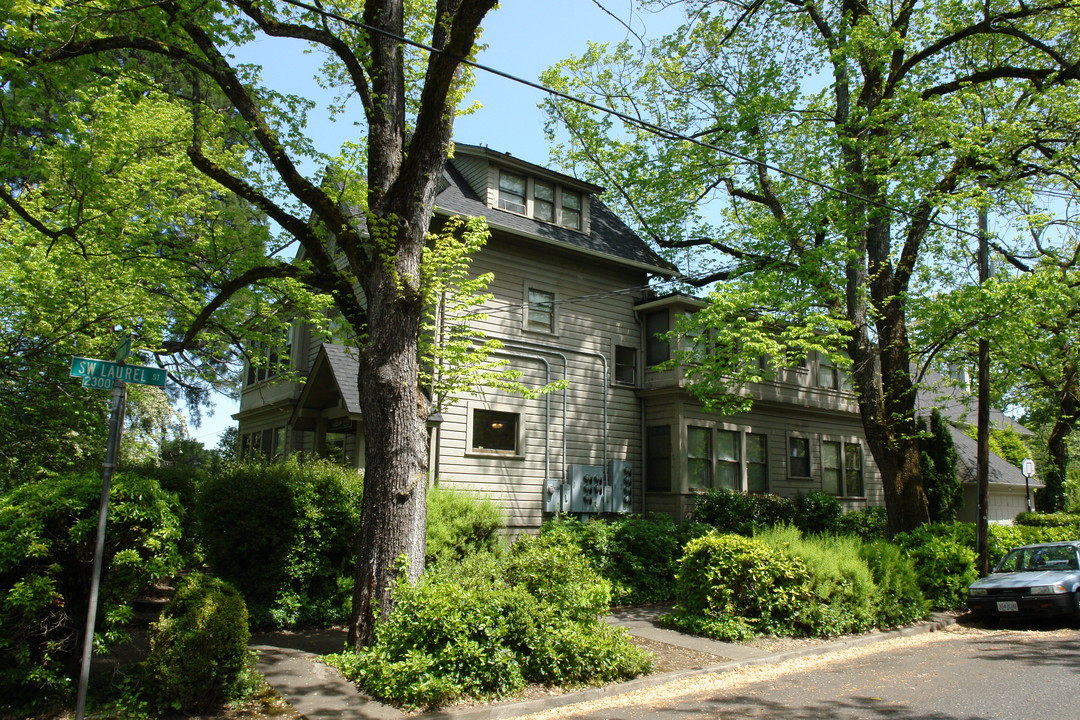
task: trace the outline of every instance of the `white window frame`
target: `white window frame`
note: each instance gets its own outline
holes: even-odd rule
[[[559,335],[560,312],[558,312],[559,294],[553,289],[548,286],[535,283],[525,282],[523,285],[522,330],[526,332],[552,336]],[[533,324],[530,320],[531,303],[529,295],[533,292],[541,292],[551,296],[551,327],[540,327]]]
[[[504,405],[496,405],[484,403],[470,403],[467,408],[465,456],[482,457],[497,459],[510,459],[519,460],[525,458],[525,414],[521,408]],[[515,450],[477,448],[475,445],[474,430],[477,419],[477,412],[485,412],[498,413],[516,416]]]

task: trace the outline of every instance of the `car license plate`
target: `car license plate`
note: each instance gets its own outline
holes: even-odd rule
[[[1018,612],[1018,605],[1016,601],[997,601],[997,608],[998,612]]]

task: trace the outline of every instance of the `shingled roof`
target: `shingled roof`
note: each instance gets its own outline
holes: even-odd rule
[[[509,155],[481,147],[457,144],[455,158],[450,159],[445,168],[442,189],[435,200],[437,214],[485,217],[491,230],[506,232],[520,238],[528,238],[628,264],[656,275],[671,277],[680,274],[676,266],[661,257],[595,196],[601,188],[520,160]],[[547,175],[585,190],[590,203],[589,235],[489,206],[468,183],[455,165],[455,159],[461,156],[482,157],[497,164],[510,162],[514,168],[523,168],[542,175]]]

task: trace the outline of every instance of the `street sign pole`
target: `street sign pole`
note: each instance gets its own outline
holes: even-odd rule
[[[87,617],[83,641],[84,643],[77,699],[76,720],[83,720],[84,716],[96,619],[98,599],[102,569],[105,532],[111,483],[118,457],[126,404],[126,383],[122,380],[115,380],[112,391],[110,423],[107,449],[102,476],[102,488]]]

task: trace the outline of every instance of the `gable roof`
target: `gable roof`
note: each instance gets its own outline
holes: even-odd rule
[[[357,381],[359,366],[355,348],[329,343],[322,343],[290,418],[289,425],[298,430],[314,430],[311,415],[303,411],[310,410],[321,412],[329,408],[343,406],[344,414],[355,419],[361,416]]]
[[[949,425],[950,432],[957,455],[957,474],[961,482],[973,484],[977,482],[977,443],[958,428]],[[988,466],[988,480],[990,485],[1012,485],[1025,486],[1025,478],[1020,469],[994,453],[990,451]],[[1034,477],[1029,482],[1031,489],[1041,488],[1045,485],[1042,481]]]
[[[928,371],[918,385],[917,404],[919,411],[927,413],[936,408],[946,420],[953,424],[974,425],[976,421],[977,401],[973,394],[957,382],[934,371]],[[1025,437],[1034,434],[1015,420],[996,408],[991,407],[989,413],[990,424],[996,428],[1011,429]]]

